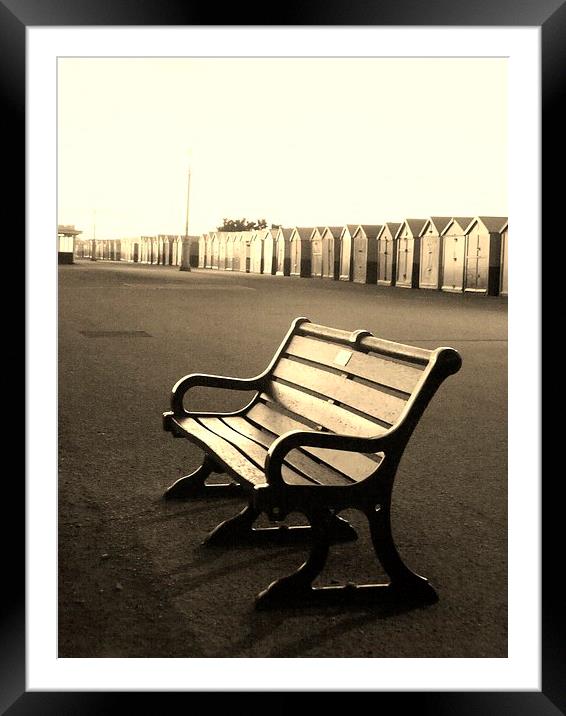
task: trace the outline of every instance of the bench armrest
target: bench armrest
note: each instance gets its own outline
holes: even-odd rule
[[[198,386],[203,387],[210,387],[244,391],[257,390],[262,390],[266,381],[265,374],[250,379],[195,373],[182,377],[173,387],[171,397],[171,409],[176,417],[185,416],[189,414],[185,409],[183,403],[184,396],[190,388]]]
[[[267,484],[273,486],[286,484],[283,479],[281,472],[282,464],[286,456],[291,450],[301,447],[313,447],[362,453],[371,453],[385,451],[394,442],[396,430],[391,430],[385,434],[374,437],[364,437],[315,431],[292,430],[282,435],[273,442],[266,457],[265,472]]]

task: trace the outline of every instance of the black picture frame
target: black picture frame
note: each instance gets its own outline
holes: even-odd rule
[[[369,3],[362,0],[337,1],[320,4],[291,3],[272,11],[238,5],[222,7],[222,25],[255,25],[536,26],[541,28],[542,64],[542,153],[544,173],[549,179],[544,182],[543,229],[550,226],[552,209],[563,204],[551,194],[559,190],[553,177],[560,177],[563,136],[558,105],[563,93],[563,75],[566,64],[566,7],[561,0],[524,0],[519,4],[508,0],[481,0],[477,2],[442,0],[416,4],[413,0],[391,0]],[[16,232],[21,235],[21,220],[25,213],[25,104],[26,28],[32,26],[215,25],[219,7],[175,0],[114,0],[113,4],[89,0],[0,0],[0,89],[3,101],[3,130],[15,153],[5,199],[14,220],[18,217]],[[381,708],[393,705],[433,714],[502,714],[548,716],[566,712],[566,677],[564,599],[559,580],[558,558],[564,538],[558,517],[560,476],[543,484],[542,620],[542,690],[538,692],[427,692],[379,693],[375,705]],[[167,693],[27,692],[25,686],[25,545],[24,519],[17,528],[6,519],[2,525],[5,546],[9,544],[14,564],[4,572],[9,574],[9,589],[3,588],[0,630],[0,712],[15,716],[26,714],[104,714],[133,707],[133,700],[143,700],[143,707],[164,709],[163,700],[188,695]],[[4,481],[4,505],[24,511],[24,478]]]

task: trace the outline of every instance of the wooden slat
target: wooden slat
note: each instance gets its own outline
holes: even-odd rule
[[[348,351],[344,346],[306,337],[295,335],[286,349],[285,353],[324,365],[338,368],[350,375],[354,375],[407,393],[411,393],[422,374],[421,370],[415,367],[394,362],[375,355],[362,353],[355,350]],[[349,359],[345,365],[340,362],[345,354],[345,351],[351,353]]]
[[[351,480],[325,465],[318,463],[299,450],[294,449],[288,453],[284,461],[289,465],[320,484],[333,485],[346,485],[351,484]],[[266,447],[270,447],[277,435],[260,430],[245,418],[239,417],[229,417],[222,420],[233,429]],[[373,466],[375,471],[375,462]]]
[[[264,471],[265,459],[268,450],[253,441],[233,430],[218,418],[199,418],[198,421],[213,434],[222,438],[244,453],[253,462]],[[313,484],[312,482],[283,464],[281,473],[286,483],[297,485]]]
[[[364,479],[375,471],[377,465],[375,461],[363,454],[337,450],[308,447],[302,449],[357,481]],[[278,412],[268,404],[256,403],[248,413],[248,417],[276,435],[281,435],[291,430],[310,430],[311,428],[297,420]]]
[[[373,388],[347,379],[343,376],[298,362],[283,358],[278,361],[273,371],[274,376],[321,394],[326,397],[340,402],[387,423],[393,424],[404,409],[406,401],[393,395],[380,391],[378,387]]]
[[[278,403],[287,410],[299,416],[303,415],[308,416],[309,420],[334,432],[352,435],[375,436],[384,433],[384,428],[376,423],[355,414],[345,409],[281,383],[271,382],[266,393],[262,394],[266,400]]]
[[[231,468],[235,475],[239,476],[245,481],[255,485],[265,484],[266,480],[264,472],[246,458],[232,445],[200,424],[197,420],[189,417],[183,418],[176,418],[175,422],[185,431],[188,436],[194,436],[200,444],[206,445],[219,459],[222,463]]]
[[[371,335],[359,338],[359,345],[369,350],[413,363],[424,365],[428,363],[432,356],[432,351],[425,349],[382,339]],[[344,345],[351,344],[350,339],[352,335],[346,331],[308,322],[300,325],[299,330],[302,335],[310,335],[319,338],[326,339]]]

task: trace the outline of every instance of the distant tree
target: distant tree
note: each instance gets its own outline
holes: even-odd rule
[[[217,227],[217,231],[229,232],[248,231],[262,229],[267,227],[267,223],[265,219],[260,219],[255,222],[247,220],[246,218],[236,219],[232,219],[224,218],[222,226]]]

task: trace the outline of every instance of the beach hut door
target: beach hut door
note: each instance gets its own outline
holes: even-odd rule
[[[470,234],[468,241],[468,248],[466,264],[466,288],[479,291],[483,290],[487,290],[487,275],[488,249],[489,241],[487,236],[479,233]]]
[[[300,242],[297,238],[291,242],[291,274],[298,275],[300,272]]]
[[[318,277],[322,276],[322,253],[321,240],[317,239],[312,241],[312,275]]]
[[[354,242],[354,249],[355,253],[354,258],[354,281],[366,281],[367,251],[367,241],[364,236],[357,236]]]

